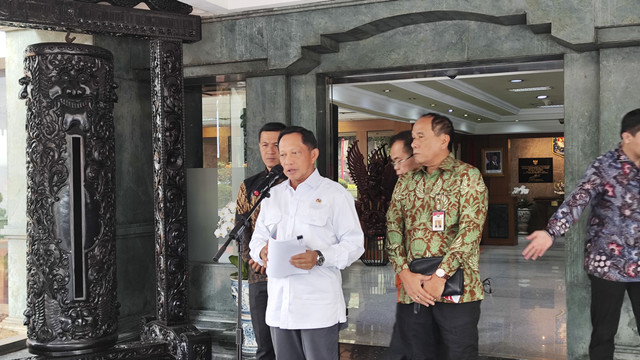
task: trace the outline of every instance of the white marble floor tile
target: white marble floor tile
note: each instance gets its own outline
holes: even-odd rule
[[[480,267],[483,280],[490,277],[492,294],[487,294],[482,304],[479,326],[479,343],[481,355],[488,356],[529,359],[566,359],[566,310],[564,272],[564,244],[561,239],[550,249],[544,257],[536,261],[525,261],[520,254],[527,242],[522,237],[518,246],[483,246],[480,258]],[[349,323],[347,328],[340,333],[340,342],[388,347],[395,317],[395,305],[397,294],[394,283],[395,275],[390,264],[378,267],[364,265],[358,261],[343,272],[343,289],[349,309]]]

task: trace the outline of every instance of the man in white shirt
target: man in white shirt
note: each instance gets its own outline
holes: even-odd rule
[[[340,270],[345,268],[358,259],[364,251],[364,237],[355,208],[353,197],[339,184],[321,176],[314,166],[319,153],[316,139],[312,132],[301,127],[291,126],[282,131],[279,138],[279,149],[280,161],[288,180],[272,188],[270,197],[263,201],[261,209],[250,244],[250,255],[258,264],[269,267],[268,254],[269,243],[300,238],[307,250],[291,257],[289,261],[296,268],[308,270],[308,273],[277,277],[269,276],[266,322],[270,327],[277,359],[337,360],[339,356],[338,337],[339,323],[346,322],[346,307],[343,294]]]

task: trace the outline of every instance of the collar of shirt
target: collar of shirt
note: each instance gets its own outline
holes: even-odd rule
[[[454,156],[453,158],[453,154],[449,153],[449,155],[438,165],[438,169],[441,170],[449,172],[449,171],[453,171],[456,165],[456,162]],[[423,166],[416,171],[420,171],[428,174],[427,166]]]
[[[299,183],[298,188],[299,190],[302,185],[302,188],[308,187],[312,189],[316,188],[321,184],[322,180],[322,176],[321,176],[316,168],[308,178],[300,184]],[[288,191],[296,191],[291,185],[290,180],[286,180],[286,186]]]
[[[616,159],[620,164],[621,171],[629,178],[633,178],[637,177],[640,170],[634,162],[629,159],[627,155],[623,152],[621,142],[616,149]]]

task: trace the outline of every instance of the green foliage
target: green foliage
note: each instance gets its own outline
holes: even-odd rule
[[[248,266],[249,266],[247,262],[243,260],[242,263],[242,280],[248,280]],[[230,255],[229,258],[230,261],[237,269],[238,265],[238,261],[239,257],[236,255]],[[237,276],[238,274],[239,273],[235,272],[230,275],[232,276]]]
[[[339,184],[343,186],[346,189],[348,189],[348,185],[349,185],[344,179],[340,178],[338,178],[338,180]]]

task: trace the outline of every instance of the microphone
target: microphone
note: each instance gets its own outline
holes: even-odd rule
[[[275,183],[279,179],[283,176],[283,169],[282,165],[278,164],[279,165],[274,166],[263,181],[255,189],[252,194],[257,197],[264,193],[264,192],[269,190]]]

